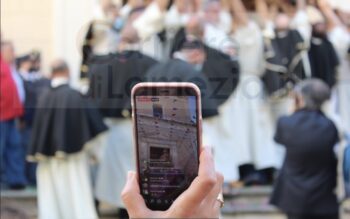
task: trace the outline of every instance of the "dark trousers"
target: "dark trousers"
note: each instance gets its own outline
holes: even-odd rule
[[[5,183],[10,186],[21,185],[26,185],[25,168],[25,162],[24,158],[25,154],[25,151],[21,144],[21,136],[19,132],[16,127],[15,120],[10,120],[6,121],[0,121],[0,147],[1,177],[0,179],[1,183]]]
[[[37,163],[29,162],[25,161],[25,174],[29,185],[35,186],[36,184],[36,175]],[[31,126],[26,126],[21,132],[21,138],[22,146],[27,153],[29,145],[29,144],[31,136],[32,128]],[[26,159],[25,156],[24,159]]]
[[[339,219],[339,215],[338,214],[324,215],[310,215],[304,214],[306,215],[300,215],[288,214],[288,219]]]

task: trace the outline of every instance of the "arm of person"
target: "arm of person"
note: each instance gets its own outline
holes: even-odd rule
[[[282,118],[279,118],[277,123],[276,130],[274,137],[275,142],[279,143],[277,144],[282,144],[282,145],[284,144],[283,135],[283,122],[285,119],[285,117],[280,117]]]
[[[240,27],[245,26],[248,24],[249,20],[247,11],[243,4],[241,0],[232,0],[231,3],[231,10],[233,14],[233,30],[234,30]]]
[[[169,0],[155,0],[156,3],[161,11],[164,12],[166,11],[169,4]]]
[[[298,31],[302,36],[305,42],[309,42],[311,38],[311,25],[306,10],[306,4],[305,0],[297,0],[296,11],[296,12],[291,22],[291,28],[298,30]]]
[[[145,9],[144,13],[133,22],[133,26],[137,31],[138,35],[141,40],[142,41],[147,39],[148,38],[164,29],[164,21],[165,15],[169,1],[170,0],[155,0]]]
[[[262,21],[264,27],[268,21],[272,19],[271,18],[269,14],[269,10],[267,4],[265,0],[255,0],[256,10],[257,14]]]
[[[339,26],[341,25],[341,21],[340,20],[335,13],[331,7],[327,0],[318,0],[317,2],[319,8],[325,17],[327,22],[328,28],[328,30],[332,30],[333,29],[337,26]]]
[[[127,182],[122,193],[122,198],[131,219],[132,218],[219,218],[221,204],[217,199],[219,195],[222,192],[223,176],[215,171],[213,158],[210,152],[210,149],[204,149],[200,155],[200,162],[198,175],[187,190],[180,195],[174,202],[168,210],[164,211],[152,211],[146,207],[143,197],[141,196],[136,173],[132,172],[128,172]]]
[[[306,1],[304,0],[297,0],[296,2],[297,10],[306,10]]]
[[[144,6],[145,3],[144,0],[128,0],[127,4],[132,8],[135,8]]]

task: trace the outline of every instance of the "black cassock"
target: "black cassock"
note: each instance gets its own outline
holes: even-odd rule
[[[27,126],[31,127],[33,122],[35,111],[39,96],[40,96],[43,90],[49,88],[50,84],[50,80],[46,78],[40,78],[33,80],[29,80],[23,79],[25,91],[25,101],[24,105],[25,107],[25,111],[23,116],[23,120],[26,122],[26,126]]]
[[[89,62],[89,72],[90,86],[88,94],[89,99],[93,100],[100,110],[104,117],[110,117],[117,118],[130,117],[131,104],[130,102],[131,90],[134,85],[145,80],[145,73],[158,61],[137,51],[125,51],[120,53],[105,55],[107,56],[94,56]]]
[[[263,81],[267,90],[270,95],[283,96],[287,94],[289,89],[296,83],[300,81],[305,78],[305,74],[302,61],[302,52],[306,49],[306,45],[298,31],[294,30],[289,30],[284,32],[276,32],[276,37],[272,39],[266,38],[264,39],[265,47],[266,71],[263,77]]]
[[[147,74],[147,82],[191,82],[195,84],[200,88],[202,97],[202,114],[203,118],[214,116],[218,114],[218,104],[213,94],[214,92],[206,76],[202,73],[195,70],[193,66],[181,60],[175,59],[171,59],[163,63],[156,65],[149,70]]]
[[[99,112],[94,106],[77,91],[65,84],[54,88],[49,88],[43,92],[38,101],[33,126],[32,136],[29,149],[29,156],[39,159],[42,155],[47,157],[56,156],[60,154],[69,154],[76,153],[81,151],[85,143],[107,129]]]
[[[312,38],[309,53],[309,58],[312,75],[312,77],[318,78],[326,82],[331,88],[336,82],[336,68],[339,64],[338,57],[331,42],[326,38],[320,39],[322,38]]]
[[[207,57],[203,65],[202,72],[205,74],[213,90],[213,98],[215,98],[218,105],[220,105],[225,102],[234,91],[238,84],[239,78],[239,65],[237,60],[232,60],[230,56],[222,52],[212,48],[206,45],[202,45]],[[172,56],[174,52],[179,51],[186,40],[186,36],[185,29],[183,28],[179,30],[174,39],[170,55]]]

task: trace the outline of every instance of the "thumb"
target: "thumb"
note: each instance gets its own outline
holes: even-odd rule
[[[151,214],[151,212],[147,207],[145,204],[143,197],[141,196],[136,173],[132,171],[129,171],[128,173],[126,185],[125,185],[121,195],[123,201],[129,214],[130,218],[149,218]]]

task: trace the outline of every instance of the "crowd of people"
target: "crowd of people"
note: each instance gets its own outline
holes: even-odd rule
[[[120,194],[127,180],[127,172],[135,169],[131,116],[130,91],[135,84],[146,81],[159,82],[183,81],[196,83],[202,92],[203,144],[211,147],[216,170],[222,173],[226,182],[241,181],[244,185],[271,184],[276,180],[276,185],[271,202],[293,218],[312,218],[315,214],[328,218],[338,218],[338,203],[333,192],[336,186],[336,162],[334,147],[343,135],[350,132],[350,12],[339,7],[333,9],[327,0],[135,0],[123,1],[101,0],[101,7],[88,27],[82,48],[81,78],[87,81],[87,90],[80,92],[69,86],[70,69],[64,60],[56,60],[52,62],[50,79],[43,77],[40,67],[40,54],[36,52],[16,58],[13,44],[9,41],[1,41],[1,110],[0,114],[1,136],[1,188],[22,189],[29,185],[38,185],[39,218],[97,218],[96,206],[102,201],[120,208],[120,218],[128,216]],[[275,170],[280,170],[277,179]]]

